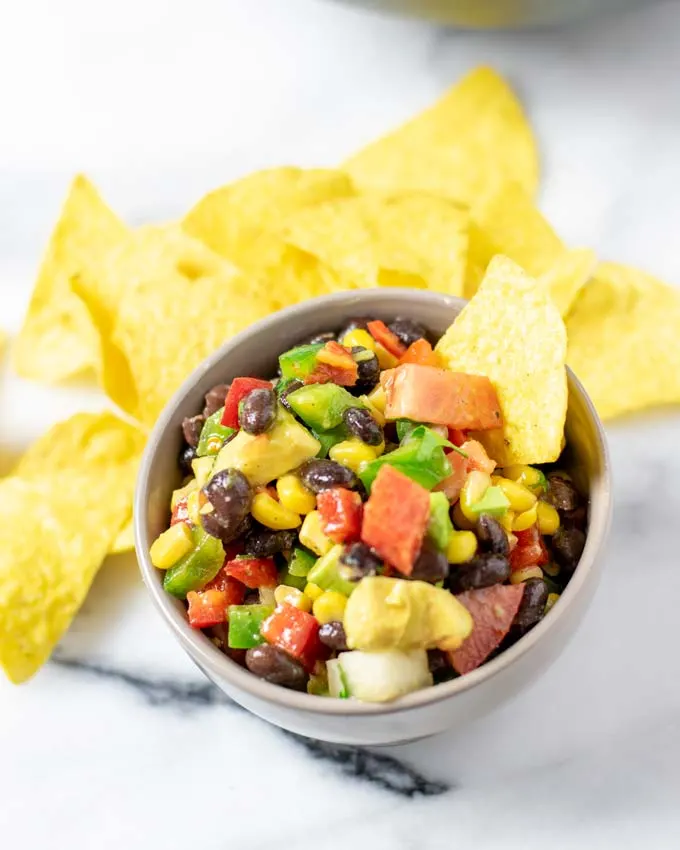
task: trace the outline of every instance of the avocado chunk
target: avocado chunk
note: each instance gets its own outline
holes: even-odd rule
[[[479,501],[470,506],[470,511],[478,517],[485,513],[489,514],[495,517],[503,516],[509,508],[509,501],[507,497],[500,486],[494,485],[488,487]]]
[[[342,424],[344,411],[352,407],[364,407],[364,404],[342,387],[332,383],[312,384],[300,388],[287,395],[288,402],[293,411],[311,428],[315,431],[329,431],[336,428]]]
[[[256,436],[240,431],[222,448],[216,459],[213,474],[223,469],[232,468],[240,470],[253,486],[262,485],[295,469],[307,460],[315,457],[320,449],[320,443],[289,413],[279,403],[274,425],[266,432]]]
[[[324,555],[318,559],[307,575],[307,581],[317,585],[323,589],[336,591],[348,596],[356,589],[357,584],[346,579],[342,576],[340,558],[344,548],[341,544],[337,544]]]
[[[447,496],[442,492],[430,493],[430,514],[427,531],[429,537],[440,551],[445,551],[447,546],[450,535],[453,530],[453,526],[449,515],[450,505]]]

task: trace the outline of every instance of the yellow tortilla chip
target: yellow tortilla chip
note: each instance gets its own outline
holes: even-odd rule
[[[602,263],[597,267],[594,278],[581,292],[566,321],[568,336],[568,363],[585,386],[600,416],[604,419],[654,406],[680,402],[680,289],[667,285],[636,269],[613,263]]]
[[[56,382],[92,368],[99,368],[101,357],[99,335],[86,306],[72,288],[74,280],[94,273],[101,256],[127,235],[127,228],[104,203],[91,183],[83,176],[77,176],[73,183],[45,255],[25,320],[13,351],[14,367],[21,377],[49,382]]]
[[[538,277],[539,282],[547,288],[560,313],[564,317],[568,314],[579,293],[589,280],[597,265],[597,259],[595,253],[589,249],[567,249],[556,260],[552,267]]]
[[[131,515],[119,532],[109,550],[109,554],[122,554],[134,550],[134,526],[132,517]]]
[[[99,414],[80,414],[53,427],[26,453],[11,476],[0,481],[0,498],[3,503],[4,521],[0,529],[0,664],[12,682],[19,683],[32,676],[47,659],[77,612],[100,565],[129,516],[138,461],[145,437],[134,427],[106,412]]]
[[[187,233],[202,241],[214,251],[248,269],[263,266],[263,256],[268,254],[269,243],[266,237],[269,232],[278,231],[288,215],[310,204],[353,194],[353,187],[348,175],[338,171],[321,169],[306,170],[290,167],[285,167],[255,173],[210,193],[197,203],[184,219],[182,224]]]
[[[385,285],[403,285],[440,291],[456,295],[461,294],[468,240],[468,214],[465,209],[445,199],[421,193],[393,196],[366,196],[336,200],[305,208],[289,219],[286,228],[286,237],[289,243],[321,260],[325,266],[334,270],[346,284],[346,288]]]
[[[422,190],[471,204],[491,193],[510,180],[518,182],[529,196],[533,196],[538,185],[539,169],[536,142],[519,102],[503,78],[490,68],[480,67],[467,75],[435,104],[390,134],[371,144],[348,160],[344,167],[360,189],[382,192]]]
[[[498,394],[503,416],[503,428],[495,431],[478,432],[476,436],[499,465],[544,463],[556,460],[561,453],[567,407],[567,384],[565,366],[567,340],[564,324],[551,298],[542,285],[526,275],[520,267],[506,257],[498,256],[492,260],[477,293],[440,340],[436,348],[449,368],[455,371],[485,375],[492,381]]]

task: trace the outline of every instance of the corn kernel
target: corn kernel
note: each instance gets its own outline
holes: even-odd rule
[[[332,447],[329,452],[329,456],[332,460],[345,466],[357,473],[362,465],[371,461],[377,457],[376,450],[381,447],[371,447],[357,438],[354,438],[338,443]]]
[[[543,578],[543,572],[540,567],[536,566],[526,567],[512,572],[510,579],[510,584],[518,584],[533,578]]]
[[[538,493],[544,490],[546,481],[544,474],[539,469],[526,465],[519,464],[510,466],[503,468],[503,474],[505,478],[512,480],[530,489],[534,492]]]
[[[475,528],[475,524],[466,518],[461,509],[460,504],[458,501],[454,506],[453,511],[453,521],[456,529],[468,530],[472,530]]]
[[[560,572],[560,567],[557,563],[550,562],[550,563],[543,565],[542,569],[547,575],[553,578],[557,577]]]
[[[315,510],[306,515],[299,532],[300,543],[320,556],[324,555],[333,547],[334,543],[325,534],[323,530],[321,513]]]
[[[184,522],[180,522],[173,525],[161,534],[150,547],[150,558],[154,567],[165,570],[170,568],[193,549],[194,545],[190,527]]]
[[[179,502],[186,497],[188,498],[189,494],[198,488],[198,481],[193,477],[185,486],[173,491],[171,499],[171,510],[173,512]]]
[[[513,524],[515,520],[515,512],[511,510],[507,510],[505,514],[497,518],[499,523],[505,530],[509,535],[513,530]]]
[[[274,597],[277,605],[288,604],[306,612],[310,611],[312,607],[312,600],[297,588],[282,584],[276,587],[274,591]]]
[[[535,524],[537,520],[537,505],[535,503],[531,508],[516,515],[512,521],[511,531],[525,531]]]
[[[202,488],[211,477],[215,461],[215,456],[206,456],[204,457],[197,457],[192,460],[192,469],[196,478],[197,483],[197,487]]]
[[[552,535],[556,533],[560,526],[560,518],[556,509],[551,505],[543,501],[539,501],[537,505],[537,519],[540,532],[544,535]]]
[[[387,422],[383,414],[384,406],[382,411],[373,403],[370,397],[366,395],[359,396],[359,398],[366,406],[371,414],[382,428]]]
[[[472,470],[467,476],[460,493],[459,503],[462,514],[466,517],[468,521],[473,522],[477,519],[477,515],[471,509],[482,497],[491,484],[491,477],[486,473],[476,470]]]
[[[299,477],[293,474],[288,474],[279,478],[276,484],[276,488],[280,503],[286,508],[298,514],[306,515],[315,509],[316,505],[316,498],[314,494],[304,486]]]
[[[550,593],[547,598],[545,607],[544,614],[547,614],[559,599],[561,594],[555,593]]]
[[[189,495],[187,499],[187,516],[190,522],[195,526],[201,527],[200,510],[201,506],[200,497],[201,490],[193,490]]]
[[[337,621],[342,622],[347,601],[347,597],[337,591],[327,590],[313,602],[313,613],[316,618],[322,625],[326,623]]]
[[[398,364],[398,359],[388,351],[381,344],[376,342],[375,345],[375,351],[381,370],[391,369],[396,367]]]
[[[319,586],[314,583],[310,583],[308,582],[304,589],[304,595],[308,597],[312,602],[316,601],[325,591]]]
[[[528,510],[534,506],[537,500],[536,495],[523,485],[504,477],[494,476],[494,482],[500,486],[510,503],[510,508],[517,513],[522,513]]]
[[[461,531],[453,531],[449,537],[446,553],[448,562],[454,564],[459,564],[467,562],[475,555],[477,548],[477,539],[474,533],[469,530],[463,530]]]
[[[274,499],[268,492],[263,491],[256,494],[252,499],[251,510],[252,516],[263,525],[271,529],[280,530],[297,528],[301,523],[300,515],[285,507]]]
[[[384,391],[381,385],[377,385],[375,389],[367,396],[367,399],[371,405],[384,415],[387,402],[387,399]]]
[[[355,346],[360,346],[370,351],[375,352],[376,343],[374,339],[368,331],[364,329],[357,328],[344,335],[341,342],[342,345],[351,348]]]

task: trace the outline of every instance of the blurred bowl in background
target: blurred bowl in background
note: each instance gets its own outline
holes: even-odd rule
[[[463,28],[512,28],[541,27],[571,22],[609,12],[622,11],[642,4],[644,0],[339,0],[351,5],[398,14],[428,19]]]

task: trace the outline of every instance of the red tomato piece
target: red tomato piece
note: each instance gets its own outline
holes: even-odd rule
[[[450,663],[458,673],[463,674],[471,671],[484,662],[495,648],[499,645],[508,632],[520,606],[524,590],[524,584],[516,585],[496,585],[459,594],[456,598],[467,608],[473,618],[473,630],[458,650],[448,652]]]
[[[317,507],[321,515],[323,532],[332,540],[337,543],[353,542],[360,539],[363,507],[361,498],[358,493],[349,490],[345,488],[338,487],[325,490],[317,494]]]
[[[460,492],[466,479],[468,471],[468,460],[456,451],[449,451],[446,456],[451,466],[452,471],[450,475],[434,487],[434,491],[443,491],[451,503],[453,503],[458,500]]]
[[[407,363],[381,373],[381,383],[387,399],[385,414],[387,419],[407,418],[415,421],[439,424],[462,430],[484,430],[502,427],[502,418],[497,393],[488,377],[453,372],[443,369],[411,363]]]
[[[412,363],[429,366],[440,367],[440,362],[430,343],[424,338],[420,338],[411,344],[399,361],[400,364],[408,363]]]
[[[381,557],[407,576],[411,573],[427,527],[430,509],[430,496],[426,489],[390,465],[385,463],[380,469],[372,486],[370,497],[364,507],[361,535],[362,541],[377,551]]]
[[[170,525],[173,525],[180,522],[185,522],[191,526],[189,522],[188,516],[187,497],[185,496],[177,503],[172,511]]]
[[[464,430],[448,427],[448,439],[454,446],[460,447],[466,442],[467,438],[467,434]]]
[[[263,558],[241,557],[229,561],[224,568],[228,576],[235,578],[247,587],[253,589],[263,587],[275,587],[278,583],[278,571],[272,557]]]
[[[271,389],[271,382],[251,377],[238,377],[233,380],[231,384],[225,400],[224,412],[221,420],[221,424],[235,429],[239,429],[238,414],[238,408],[241,401],[248,393],[257,388],[266,388]]]
[[[368,330],[372,337],[386,349],[391,354],[398,359],[402,357],[406,352],[406,347],[396,335],[389,329],[385,323],[379,320],[375,320],[367,323]]]
[[[466,440],[460,447],[467,455],[467,463],[468,471],[477,470],[491,474],[494,470],[496,466],[496,462],[489,457],[483,445],[479,442],[475,440]]]
[[[510,553],[510,565],[513,572],[517,570],[532,566],[542,566],[549,563],[549,554],[537,525],[533,524],[528,530],[513,532],[517,539],[517,544]]]
[[[311,671],[316,663],[324,654],[324,648],[318,637],[319,623],[312,615],[288,604],[285,604],[276,608],[273,614],[262,623],[261,633],[267,642],[281,649],[301,662],[307,670]]]

